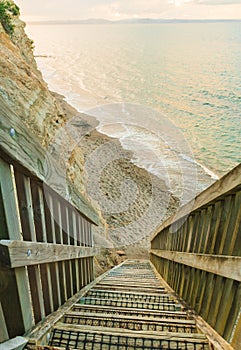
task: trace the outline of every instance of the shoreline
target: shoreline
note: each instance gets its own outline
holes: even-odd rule
[[[42,67],[41,71],[45,80],[49,87],[49,83],[51,86],[48,88],[54,93],[61,95],[66,103],[73,107],[78,113],[88,115],[95,118],[99,124],[101,124],[101,120],[96,116],[91,115],[91,111],[99,108],[103,106],[107,106],[113,104],[122,104],[117,101],[107,101],[105,96],[100,96],[93,93],[93,92],[86,89],[84,85],[79,88],[78,100],[81,99],[84,109],[81,108],[74,102],[76,98],[76,94],[73,95],[73,97],[67,96],[65,92],[61,88],[57,90],[55,84],[52,84],[45,75],[46,70]],[[196,166],[201,168],[204,174],[205,175],[216,181],[216,180],[220,179],[221,175],[218,175],[215,170],[208,167],[195,159],[195,157],[191,158],[189,155],[181,154],[180,155],[182,158],[191,164],[195,164]],[[106,125],[100,125],[97,128],[99,133],[106,135],[112,138],[118,138],[121,143],[123,148],[132,151],[125,147],[122,142],[122,138],[119,138],[113,135],[107,134],[109,133],[102,130],[99,130]],[[141,164],[137,162],[133,158],[133,162],[137,167],[142,167],[148,171],[158,177],[158,173],[154,170],[153,172],[152,168],[148,168],[145,164]],[[207,186],[208,187],[211,183],[208,183]],[[92,101],[92,106],[89,102]],[[85,101],[89,101],[88,103]],[[204,188],[200,189],[203,190]]]
[[[138,167],[144,169],[149,173],[162,179],[162,175],[160,176],[159,172],[155,168],[155,162],[151,165],[148,164],[148,161],[144,162],[136,156],[135,151],[124,144],[126,136],[128,137],[128,135],[119,137],[105,131],[103,129],[107,124],[100,125],[102,124],[101,118],[99,119],[96,115],[96,111],[103,106],[108,106],[113,104],[122,105],[118,102],[114,103],[106,103],[106,101],[98,95],[98,100],[96,96],[96,101],[99,104],[87,110],[82,110],[75,105],[70,98],[62,94],[60,94],[65,102],[74,108],[78,113],[93,117],[97,121],[98,125],[96,128],[97,132],[108,137],[112,139],[118,139],[123,149],[125,149],[127,152],[131,152],[133,156],[131,162]],[[208,168],[193,157],[192,156],[180,153],[179,156],[181,158],[191,166],[194,166],[193,175],[198,178],[196,186],[196,192],[190,196],[190,200],[203,190],[211,185],[212,183],[220,178],[213,170]],[[91,93],[81,88],[84,95],[88,95]],[[174,190],[172,195],[179,196]],[[118,122],[118,124],[122,125],[122,122]],[[170,186],[170,180],[168,179],[168,183]],[[91,111],[94,111],[94,114],[91,114]],[[172,168],[170,171],[172,175]],[[182,180],[185,181],[185,179]]]
[[[47,81],[50,91],[61,95],[67,104],[71,105],[77,111],[82,114],[90,115],[90,116],[95,118],[100,125],[102,123],[101,118],[99,120],[97,115],[92,115],[91,112],[104,106],[115,104],[121,104],[121,102],[117,101],[106,100],[106,97],[98,95],[88,90],[83,84],[79,89],[78,93],[70,93],[66,94],[66,91],[63,91],[63,88],[56,87],[56,84],[52,84],[51,79],[49,80],[47,76],[45,76],[47,71],[45,65],[45,68],[41,67],[40,69],[43,75],[45,81]],[[188,155],[180,153],[180,157],[182,157],[184,161],[187,161],[190,165],[195,164],[196,167],[200,168],[203,173],[204,177],[206,176],[210,178],[210,181],[206,181],[206,185],[199,188],[197,192],[201,192],[207,187],[222,176],[217,174],[214,169],[212,169],[203,164],[193,156],[189,154]],[[137,166],[145,169],[156,176],[159,176],[157,171],[154,170],[150,167],[143,163],[137,161],[133,158],[132,162]],[[107,132],[99,129],[105,127],[105,124],[97,126],[99,132],[112,138],[118,138],[121,143],[123,148],[134,153],[131,149],[127,148],[123,145],[122,138],[119,138],[114,135],[111,135]],[[84,108],[79,108],[79,100]],[[168,120],[170,118],[164,117]]]
[[[103,235],[103,226],[94,229],[95,243],[104,253],[100,254],[100,257],[107,254],[106,251],[112,250],[115,251],[123,250],[128,258],[140,255],[147,256],[149,248],[149,238],[157,226],[175,212],[179,205],[179,201],[168,191],[166,186],[163,181],[154,175],[149,173],[146,169],[140,168],[131,161],[133,154],[129,151],[123,149],[119,140],[108,136],[97,131],[95,126],[92,131],[86,134],[79,145],[84,155],[84,181],[87,194],[92,200],[95,203],[99,202],[99,208],[107,224],[107,230],[106,235]],[[70,105],[61,94],[51,92],[61,105],[68,117],[79,115],[85,116],[85,120],[88,120],[88,115],[79,113]],[[117,157],[111,160],[106,162],[106,154],[114,150],[117,151]],[[86,167],[86,163],[91,161],[95,162],[93,167]],[[118,254],[113,253],[118,261],[119,261]],[[99,190],[99,198],[94,197]],[[97,182],[100,188],[94,187]],[[134,231],[135,237],[132,236]],[[133,187],[135,190],[133,194]]]

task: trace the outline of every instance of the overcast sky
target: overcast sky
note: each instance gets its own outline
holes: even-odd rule
[[[97,18],[102,18],[114,20],[129,18],[188,18],[221,19],[226,18],[228,19],[237,18],[241,19],[241,0],[38,0],[15,0],[20,7],[22,18],[27,21],[30,20],[80,19]]]

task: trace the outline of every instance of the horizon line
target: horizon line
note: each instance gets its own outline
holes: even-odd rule
[[[113,24],[118,23],[128,23],[132,22],[134,24],[139,22],[140,21],[144,21],[151,22],[236,22],[241,21],[241,18],[229,18],[231,19],[223,18],[216,19],[214,18],[199,18],[201,19],[194,18],[190,18],[186,19],[182,18],[155,18],[157,19],[149,18],[130,18],[118,20],[112,20],[101,18],[90,18],[86,19],[61,19],[31,20],[27,20],[24,22],[31,24],[46,24],[44,23],[52,24],[59,23],[63,24],[67,24],[76,23],[74,24],[82,23],[86,24],[89,23],[93,23],[100,24],[109,23]]]

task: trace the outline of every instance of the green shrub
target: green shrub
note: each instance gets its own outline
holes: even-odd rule
[[[1,0],[0,3],[0,21],[5,31],[10,35],[12,35],[14,31],[14,25],[12,22],[13,18],[19,15],[19,7],[16,5],[8,1],[5,1]]]

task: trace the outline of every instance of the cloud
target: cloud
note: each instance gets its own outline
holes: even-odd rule
[[[198,4],[215,5],[228,5],[237,4],[241,4],[240,0],[230,0],[232,1],[228,0],[197,0],[195,1],[196,0],[192,1]]]
[[[39,1],[27,0],[15,0],[20,7],[23,18],[42,19],[77,19],[96,18],[117,19],[143,17],[156,18],[241,18],[241,4],[240,0],[80,0],[50,0],[43,0]]]
[[[96,13],[108,14],[109,16],[118,14],[120,17],[140,16],[144,15],[144,17],[154,16],[158,16],[170,6],[166,0],[149,0],[151,1],[143,0],[131,0],[133,1],[125,0],[120,1],[113,1],[109,4],[103,4],[96,6],[91,7],[91,11],[93,14]]]
[[[241,1],[239,0],[169,0],[168,2],[172,4],[177,4],[177,1],[180,5],[183,4],[189,4],[204,5],[230,5],[239,4],[241,7]]]

